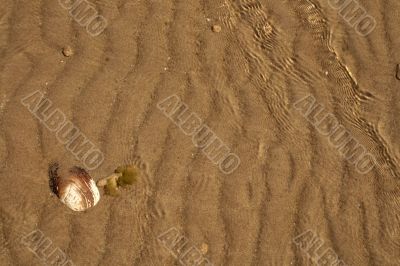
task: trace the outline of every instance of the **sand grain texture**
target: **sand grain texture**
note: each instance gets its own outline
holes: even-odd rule
[[[1,244],[0,265],[41,265],[40,260],[18,241],[22,233],[39,229],[77,265],[181,265],[160,243],[156,237],[174,226],[215,265],[316,265],[292,240],[301,233],[311,229],[348,265],[400,265],[400,123],[400,82],[396,77],[400,60],[399,39],[400,1],[358,1],[377,22],[375,30],[366,37],[358,35],[325,0],[231,0],[221,1],[93,0],[94,8],[109,21],[107,28],[97,37],[90,36],[55,0],[0,0],[0,210],[1,214],[0,237]],[[119,198],[103,196],[97,206],[83,213],[75,213],[66,208],[51,192],[48,185],[47,167],[54,159],[66,167],[82,164],[21,103],[21,99],[36,90],[42,91],[105,155],[103,165],[89,173],[97,180],[108,175],[120,164],[136,164],[142,171],[141,177],[135,186],[123,190]],[[179,128],[157,108],[157,103],[173,94],[178,95],[217,135],[242,160],[239,168],[230,175],[223,174]],[[311,93],[376,159],[377,164],[371,172],[362,175],[293,107],[294,103]],[[66,46],[72,51],[64,56]]]

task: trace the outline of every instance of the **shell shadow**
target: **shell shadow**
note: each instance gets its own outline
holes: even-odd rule
[[[58,173],[59,165],[57,162],[53,162],[49,164],[48,175],[49,173],[49,187],[52,192],[56,195],[58,196],[57,185]]]

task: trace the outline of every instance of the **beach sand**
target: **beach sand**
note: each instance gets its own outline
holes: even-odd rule
[[[219,1],[91,0],[94,9],[107,23],[105,29],[93,37],[93,28],[80,24],[65,6],[69,1],[32,0],[28,1],[1,0],[0,17],[0,244],[0,265],[55,265],[54,252],[58,252],[63,265],[277,265],[400,265],[400,119],[400,82],[396,77],[397,66],[400,62],[399,37],[399,1],[355,1],[377,24],[371,32],[352,24],[327,0],[233,0]],[[121,190],[118,198],[102,194],[99,204],[83,212],[74,212],[61,203],[49,187],[48,166],[54,160],[67,169],[75,165],[86,168],[95,181],[112,173],[117,166],[134,164],[141,170],[137,183]],[[104,157],[90,170],[84,156],[73,154],[67,143],[62,143],[43,116],[36,116],[22,100],[38,90],[51,104],[51,110],[59,110]],[[195,145],[190,127],[185,132],[183,122],[190,115],[199,118],[237,161],[227,171],[227,163],[213,158],[217,154]],[[364,151],[364,159],[374,162],[371,170],[353,157],[343,155],[343,147],[334,136],[335,125]],[[188,109],[175,117],[158,106],[171,95]],[[336,120],[324,127],[317,123],[327,114]],[[40,235],[40,244],[31,238],[33,231]]]

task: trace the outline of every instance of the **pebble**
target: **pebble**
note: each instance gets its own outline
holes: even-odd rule
[[[221,31],[222,29],[220,25],[213,25],[212,28],[213,32],[216,32],[217,33]]]
[[[400,64],[397,64],[396,78],[399,80],[400,80]]]
[[[205,255],[208,251],[208,245],[205,243],[204,242],[201,246],[201,248],[200,248],[203,255]]]
[[[65,57],[69,57],[73,55],[74,53],[73,49],[69,46],[67,46],[63,48],[62,52]]]

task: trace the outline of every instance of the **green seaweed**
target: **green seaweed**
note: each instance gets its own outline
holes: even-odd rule
[[[120,193],[118,189],[118,187],[117,180],[115,178],[111,178],[107,180],[107,183],[104,188],[105,189],[105,193],[108,195],[114,196],[118,196]]]
[[[108,177],[104,178],[97,182],[97,186],[104,187],[105,193],[108,195],[115,196],[119,196],[120,194],[119,187],[123,187],[127,185],[131,185],[135,183],[139,174],[139,172],[138,168],[132,165],[123,165],[125,166],[120,166],[113,172],[116,172]]]
[[[119,177],[117,182],[119,186],[131,185],[137,181],[138,171],[136,167],[135,166],[127,165],[126,166],[122,166],[118,167],[115,171],[115,173],[120,173],[123,175]]]

